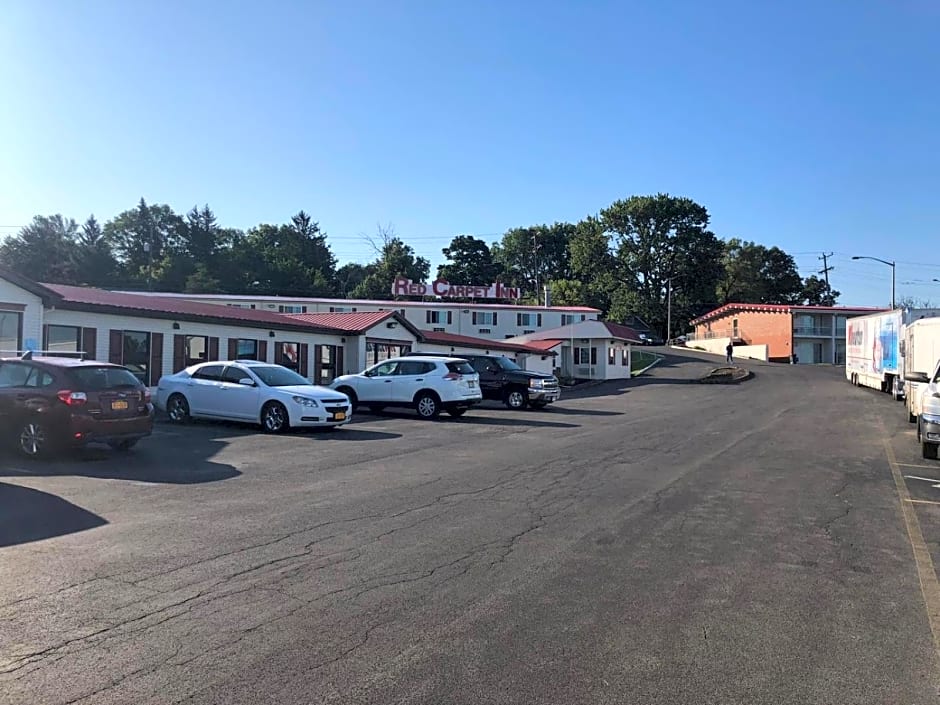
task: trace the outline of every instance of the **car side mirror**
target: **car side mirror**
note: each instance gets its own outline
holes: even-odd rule
[[[929,376],[925,373],[921,372],[911,372],[905,374],[905,380],[908,381],[918,383],[922,383],[926,384],[930,382]]]
[[[372,370],[367,370],[362,374],[366,377],[371,377],[375,376],[375,372]]]
[[[238,381],[238,384],[245,386],[255,386],[255,385],[254,381],[250,378],[243,378]]]

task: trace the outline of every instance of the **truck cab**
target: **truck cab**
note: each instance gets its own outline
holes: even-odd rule
[[[914,417],[917,424],[917,439],[922,447],[922,457],[926,459],[937,459],[940,448],[940,361],[938,361],[931,375],[917,372],[912,372],[905,375],[908,386],[908,401],[910,414]]]

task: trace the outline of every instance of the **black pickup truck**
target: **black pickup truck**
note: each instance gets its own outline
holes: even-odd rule
[[[541,409],[560,398],[560,388],[557,378],[551,375],[524,370],[511,360],[502,356],[479,354],[450,353],[451,356],[466,359],[479,375],[481,389],[484,399],[488,399],[502,401],[509,409],[524,409],[528,407],[535,409]],[[445,353],[430,353],[414,352],[409,356],[439,356]]]

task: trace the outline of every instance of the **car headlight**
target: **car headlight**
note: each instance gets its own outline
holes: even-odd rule
[[[293,396],[292,399],[294,402],[302,406],[309,407],[317,407],[318,403],[316,400],[300,396]]]
[[[921,415],[921,418],[924,423],[936,424],[940,425],[940,415],[934,414],[925,414],[927,413]]]
[[[544,380],[542,379],[533,378],[529,380],[529,386],[535,388],[540,388],[544,386]]]

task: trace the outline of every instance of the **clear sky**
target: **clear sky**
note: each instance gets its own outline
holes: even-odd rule
[[[144,198],[182,210],[208,202],[224,225],[246,228],[261,222],[282,222],[302,207],[319,220],[340,260],[368,261],[371,253],[362,237],[384,222],[435,264],[452,236],[469,232],[493,241],[509,227],[580,218],[628,195],[662,192],[691,197],[708,208],[716,234],[778,245],[795,255],[804,276],[819,269],[818,253],[834,251],[832,280],[846,304],[887,304],[891,269],[873,262],[852,262],[853,253],[898,260],[898,293],[940,300],[940,187],[940,3],[935,0],[716,1],[608,2],[407,0],[314,2],[180,1],[168,2],[4,0],[0,25],[0,233],[10,234],[36,214],[61,213],[80,220],[93,212],[103,221]]]

